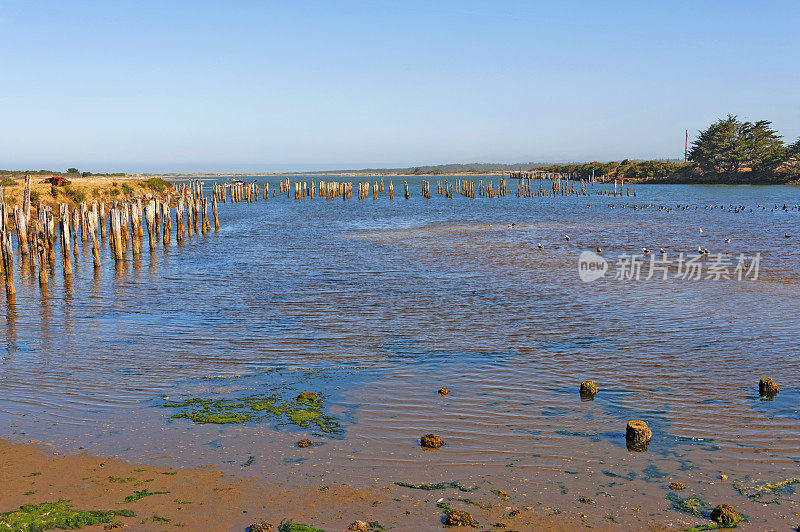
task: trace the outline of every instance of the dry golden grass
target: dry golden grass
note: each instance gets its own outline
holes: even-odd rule
[[[31,182],[31,200],[34,205],[38,202],[50,206],[55,206],[59,203],[67,202],[73,204],[83,201],[92,202],[120,200],[128,199],[149,193],[157,196],[161,196],[147,181],[139,176],[87,177],[70,178],[71,184],[63,186],[53,186],[48,183],[40,183],[47,176],[33,176]],[[24,190],[24,178],[4,178],[3,186],[6,203],[10,205],[22,205]],[[14,185],[8,184],[10,179],[14,181]]]

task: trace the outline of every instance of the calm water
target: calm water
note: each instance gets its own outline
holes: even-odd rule
[[[777,480],[800,475],[800,245],[800,188],[790,187],[637,186],[637,197],[481,198],[420,198],[418,180],[410,179],[412,199],[402,200],[402,180],[395,179],[395,201],[385,193],[377,200],[289,200],[285,196],[250,204],[220,205],[221,231],[149,252],[146,237],[140,257],[115,270],[106,244],[102,250],[104,267],[95,275],[85,246],[70,285],[61,275],[60,254],[46,291],[24,268],[16,270],[17,294],[13,304],[0,295],[6,318],[0,328],[0,436],[56,443],[61,450],[86,449],[104,455],[182,465],[215,465],[226,471],[269,476],[288,482],[318,482],[328,479],[357,483],[465,479],[541,496],[543,504],[570,506],[581,489],[598,502],[597,513],[639,504],[664,524],[680,518],[666,503],[664,483],[679,478],[712,500],[751,503],[732,488],[733,479]],[[328,413],[340,420],[345,432],[308,452],[292,446],[310,431],[266,423],[237,426],[196,425],[186,420],[171,420],[162,398],[236,397],[279,385],[325,393]],[[699,245],[713,253],[761,255],[758,280],[602,279],[586,284],[578,276],[578,254],[601,246],[607,258],[664,247],[668,257],[695,252]],[[772,526],[797,508],[798,497],[788,492],[780,505],[753,504],[746,510],[752,522]],[[647,453],[628,453],[623,432],[628,419],[644,419],[655,432]],[[425,431],[443,435],[448,445],[438,452],[421,452],[415,442]],[[760,376],[772,376],[782,389],[773,401],[762,400],[756,391]],[[595,401],[581,401],[576,387],[589,378],[601,389]],[[435,392],[442,386],[452,390],[444,399]]]

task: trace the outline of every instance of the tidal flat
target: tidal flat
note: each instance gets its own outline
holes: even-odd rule
[[[23,266],[14,272],[18,290],[13,301],[0,294],[6,317],[1,335],[0,412],[3,429],[0,513],[17,512],[24,505],[60,504],[59,512],[94,512],[137,530],[197,529],[212,521],[222,530],[241,530],[255,522],[303,524],[323,530],[342,530],[358,519],[374,529],[440,530],[452,512],[468,512],[480,530],[576,529],[687,529],[720,526],[711,518],[716,506],[729,505],[742,516],[739,528],[772,529],[800,526],[800,399],[797,315],[800,311],[800,188],[636,185],[637,196],[421,198],[419,182],[409,178],[411,198],[389,197],[332,200],[288,197],[220,205],[220,230],[196,234],[183,245],[157,246],[114,267],[107,243],[100,247],[105,267],[95,270],[84,242],[69,281],[54,270],[45,289]],[[600,248],[612,271],[624,256],[663,248],[667,257],[693,253],[707,248],[700,279],[657,276],[583,281],[578,276],[579,253]],[[758,279],[706,278],[715,256],[761,256]],[[644,420],[653,433],[643,452],[630,452],[624,433],[629,420]],[[420,437],[431,432],[447,442],[435,451],[421,449]],[[758,395],[760,378],[772,377],[781,389],[775,396]],[[598,392],[589,398],[578,393],[581,382],[593,380]]]

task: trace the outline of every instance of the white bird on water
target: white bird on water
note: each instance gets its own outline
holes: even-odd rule
[[[664,254],[666,254],[666,252],[664,248],[662,246],[660,249],[660,253],[663,255]]]
[[[566,235],[565,238],[568,242],[570,239],[569,235]]]

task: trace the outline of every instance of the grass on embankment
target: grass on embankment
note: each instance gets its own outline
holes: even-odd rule
[[[130,177],[72,177],[70,185],[54,186],[48,183],[40,183],[44,176],[32,176],[31,183],[31,202],[34,206],[40,201],[45,205],[53,207],[60,203],[78,204],[84,201],[91,202],[104,202],[108,203],[114,200],[126,200],[137,197],[141,197],[149,193],[158,196],[162,196],[169,190],[169,185],[165,180],[156,177],[145,179]],[[22,206],[24,191],[24,178],[17,178],[5,177],[0,182],[3,187],[6,203],[10,205],[16,204]]]

